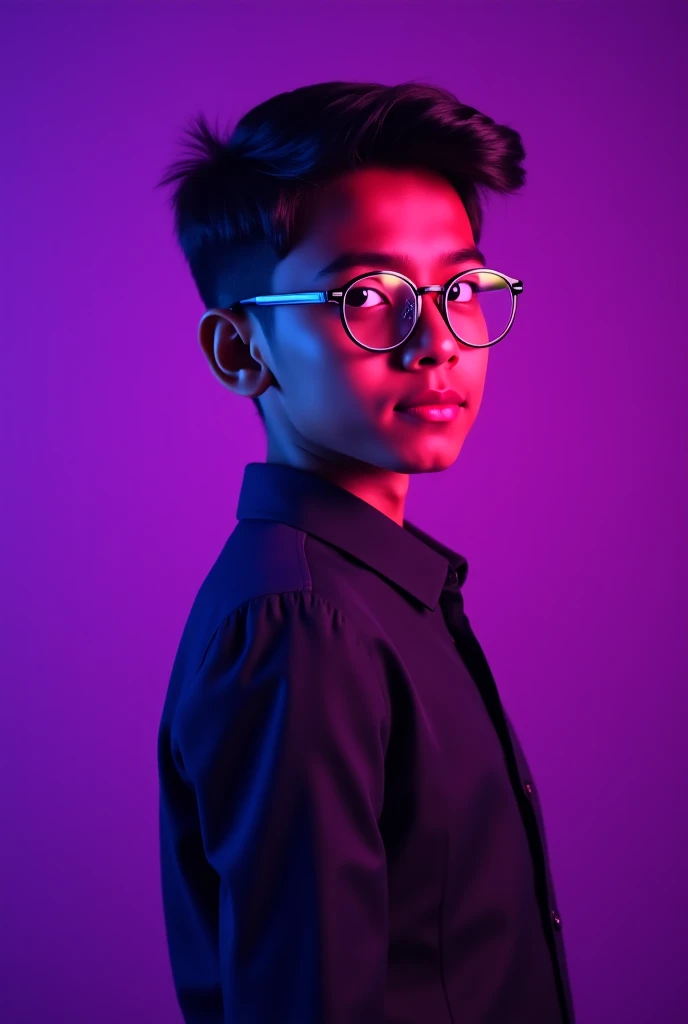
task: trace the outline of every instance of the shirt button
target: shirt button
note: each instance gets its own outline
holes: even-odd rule
[[[559,914],[556,910],[551,910],[551,917],[554,927],[557,931],[561,930],[562,926],[562,920]]]
[[[533,790],[532,784],[527,780],[524,784],[524,788],[525,792],[529,798],[532,798]]]

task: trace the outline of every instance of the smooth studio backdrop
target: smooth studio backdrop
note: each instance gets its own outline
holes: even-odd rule
[[[202,356],[196,333],[203,307],[173,236],[167,191],[154,189],[191,115],[201,110],[225,127],[272,93],[321,80],[431,81],[523,134],[528,180],[522,193],[487,200],[482,245],[490,264],[525,282],[514,329],[491,353],[483,407],[456,463],[446,473],[413,478],[405,515],[467,556],[466,609],[526,748],[541,793],[579,1024],[685,1024],[686,810],[688,456],[687,451],[686,70],[687,4],[585,2],[235,2],[5,2],[0,7],[0,269],[2,494],[0,788],[0,1019],[4,1024],[180,1022],[165,945],[158,862],[156,732],[174,654],[195,593],[233,527],[243,466],[265,458],[265,437],[252,405],[220,386]]]

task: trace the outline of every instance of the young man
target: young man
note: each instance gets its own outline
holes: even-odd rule
[[[482,217],[477,188],[511,193],[523,184],[520,136],[436,87],[333,82],[282,93],[250,111],[223,142],[200,117],[194,139],[200,155],[175,165],[161,184],[178,181],[174,202],[177,233],[205,306],[198,337],[212,371],[230,392],[253,400],[267,430],[267,461],[245,466],[235,527],[195,598],[174,664],[159,731],[162,892],[171,963],[179,1004],[187,1024],[565,1024],[574,1020],[559,917],[534,781],[462,605],[467,561],[403,517],[410,475],[442,471],[454,463],[480,407],[490,349],[510,331],[522,285],[478,251]]]

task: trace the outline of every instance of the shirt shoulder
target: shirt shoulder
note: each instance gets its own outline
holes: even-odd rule
[[[170,728],[171,745],[183,752],[194,744],[193,737],[209,733],[209,721],[217,721],[254,701],[276,700],[280,692],[298,718],[301,709],[309,708],[312,724],[332,716],[332,709],[339,708],[339,718],[345,706],[352,705],[378,729],[384,747],[391,729],[391,708],[387,682],[387,657],[374,635],[362,631],[325,596],[309,590],[298,589],[254,596],[240,603],[219,622],[209,638],[198,666],[182,683]]]
[[[257,602],[279,607],[282,595],[317,594],[317,600],[301,602],[301,613],[326,619],[330,610],[336,606],[346,618],[348,628],[369,634],[373,628],[368,611],[358,600],[362,593],[360,574],[365,572],[343,553],[302,530],[279,522],[264,520],[240,520],[205,577],[194,599],[180,642],[180,649],[186,648],[188,656],[185,660],[189,670],[198,669],[215,632],[239,609]]]

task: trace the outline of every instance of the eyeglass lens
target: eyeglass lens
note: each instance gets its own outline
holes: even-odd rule
[[[370,348],[386,349],[402,343],[410,334],[416,322],[416,299],[413,290],[404,280],[386,273],[377,273],[360,280],[348,290],[343,303],[344,316],[349,329],[357,341]],[[455,282],[447,293],[447,317],[452,328],[460,339],[473,346],[485,346],[499,338],[508,326],[512,315],[513,297],[507,281],[491,271],[475,270]],[[426,293],[423,297],[425,301],[437,301],[435,293]]]

